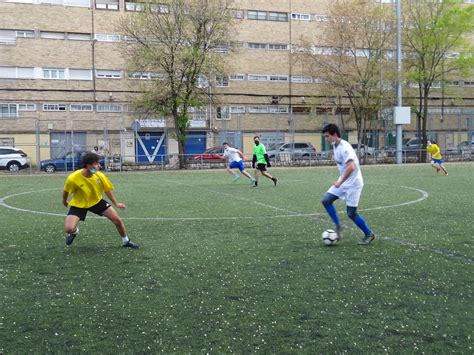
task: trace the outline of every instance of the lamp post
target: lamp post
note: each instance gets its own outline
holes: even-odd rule
[[[397,107],[402,108],[402,81],[401,77],[402,63],[401,36],[401,0],[397,0],[396,12],[397,24]],[[402,128],[402,124],[398,123],[396,125],[396,163],[401,165],[402,161],[402,135],[403,133]]]

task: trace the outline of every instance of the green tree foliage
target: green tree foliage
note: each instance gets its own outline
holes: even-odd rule
[[[130,43],[124,48],[130,73],[151,73],[146,83],[140,85],[140,89],[143,93],[136,101],[136,106],[149,113],[172,117],[180,155],[180,167],[185,168],[185,143],[190,119],[189,111],[195,108],[207,107],[211,100],[208,89],[212,75],[217,75],[223,71],[222,57],[218,53],[220,48],[229,43],[229,34],[232,29],[232,19],[226,2],[219,0],[173,0],[169,1],[148,1],[143,4],[143,11],[127,15],[120,23],[120,29]]]
[[[474,6],[464,4],[460,1],[450,0],[439,1],[413,0],[405,0],[402,4],[402,9],[404,25],[403,32],[403,43],[405,54],[403,65],[407,82],[415,84],[417,91],[417,102],[411,102],[412,106],[417,118],[417,128],[422,138],[423,146],[426,147],[427,134],[428,106],[430,94],[434,83],[442,81],[452,75],[467,76],[472,68],[474,61],[474,53],[471,39],[469,43],[469,37],[474,28]],[[422,151],[419,157],[423,162],[426,158],[426,152]],[[408,89],[408,95],[415,94]]]

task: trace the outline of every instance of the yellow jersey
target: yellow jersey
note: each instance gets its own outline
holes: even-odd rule
[[[431,153],[431,157],[435,159],[442,159],[439,146],[436,144],[431,144],[431,146],[427,146],[426,149],[427,151]]]
[[[70,174],[67,178],[63,189],[74,197],[72,199],[69,203],[70,206],[81,208],[89,208],[97,204],[102,198],[103,192],[113,191],[113,186],[109,179],[101,172],[94,173],[89,179],[82,174],[82,168]]]

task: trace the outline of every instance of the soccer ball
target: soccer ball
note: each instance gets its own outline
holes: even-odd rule
[[[326,245],[328,246],[336,244],[339,240],[337,233],[333,230],[325,230],[322,234],[322,242]]]

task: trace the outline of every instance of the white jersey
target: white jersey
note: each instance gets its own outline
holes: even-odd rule
[[[229,148],[224,149],[224,156],[230,160],[232,162],[239,162],[242,160],[239,154],[237,149],[231,147],[227,147]]]
[[[341,185],[344,189],[359,188],[364,185],[359,162],[357,155],[350,143],[346,141],[341,139],[338,145],[334,145],[334,158],[338,168],[341,179],[344,174],[345,168],[347,163],[351,160],[355,163],[355,170],[351,174],[347,180]]]

